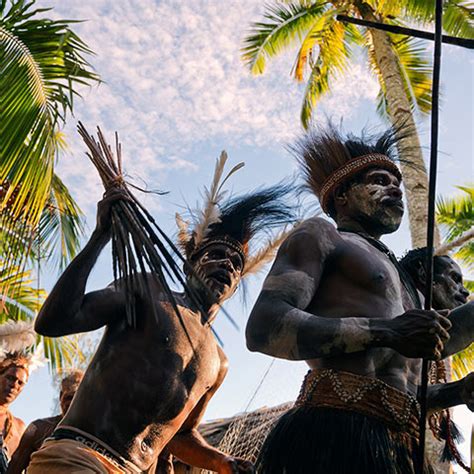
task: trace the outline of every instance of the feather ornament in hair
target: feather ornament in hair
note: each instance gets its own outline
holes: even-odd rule
[[[183,219],[183,217],[178,213],[175,214],[175,219],[178,229],[178,234],[177,236],[178,242],[177,242],[181,250],[185,253],[188,243],[191,238],[191,234],[189,231],[189,222]]]
[[[262,270],[264,266],[272,261],[275,257],[279,247],[282,243],[293,230],[294,226],[289,229],[285,229],[274,237],[268,240],[265,246],[254,255],[247,260],[242,275],[243,277],[251,274],[255,274]]]
[[[227,179],[238,170],[244,166],[243,162],[236,164],[221,182],[228,155],[224,149],[216,163],[213,179],[210,187],[204,189],[204,204],[202,210],[198,212],[198,217],[196,225],[194,229],[194,246],[199,246],[205,238],[210,226],[215,223],[220,222],[220,213],[218,204],[224,197],[226,193],[222,188]]]
[[[43,366],[47,363],[48,359],[45,357],[43,345],[39,344],[34,351],[30,354],[29,359],[28,369],[30,374],[35,370]]]
[[[32,323],[24,321],[8,321],[5,323],[0,325],[0,358],[4,358],[6,354],[24,351],[31,346],[35,344],[36,338],[36,334],[34,331]]]

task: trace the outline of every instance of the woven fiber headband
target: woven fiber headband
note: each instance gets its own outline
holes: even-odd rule
[[[217,238],[213,239],[211,238],[198,247],[194,249],[190,257],[192,258],[194,256],[198,253],[202,252],[206,247],[217,244],[222,244],[227,246],[238,252],[243,262],[245,262],[245,253],[244,248],[241,243],[233,239],[223,238]]]
[[[401,180],[401,173],[395,163],[386,156],[382,154],[376,154],[374,153],[351,159],[346,164],[339,168],[324,181],[319,194],[319,198],[320,204],[324,212],[328,212],[328,208],[329,200],[335,190],[338,186],[349,178],[355,175],[364,169],[374,166],[379,166],[392,172]]]

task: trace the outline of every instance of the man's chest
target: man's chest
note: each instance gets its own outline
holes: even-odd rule
[[[402,291],[402,285],[399,273],[389,255],[376,248],[359,236],[352,237],[344,239],[343,243],[337,248],[331,261],[329,267],[329,275],[336,277],[345,283],[369,292],[382,295],[382,296],[401,297]]]

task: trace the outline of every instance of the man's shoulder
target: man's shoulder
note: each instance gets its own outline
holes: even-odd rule
[[[283,246],[287,252],[297,249],[304,252],[308,251],[313,253],[319,249],[322,253],[327,254],[334,248],[336,241],[340,239],[339,233],[334,225],[326,219],[319,217],[313,217],[300,222],[287,238]]]
[[[50,417],[42,418],[34,420],[31,424],[41,428],[53,425],[57,425],[62,418],[62,416],[60,415]]]

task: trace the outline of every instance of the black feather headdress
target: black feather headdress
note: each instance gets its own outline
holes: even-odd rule
[[[213,184],[210,189],[206,189],[204,194],[208,203],[203,209],[194,213],[194,229],[190,230],[188,223],[184,221],[180,215],[176,216],[179,232],[178,236],[179,244],[190,262],[209,245],[220,242],[230,246],[239,252],[244,263],[243,276],[257,271],[274,256],[276,250],[288,232],[284,229],[296,220],[295,207],[291,205],[290,195],[293,190],[292,184],[280,184],[226,199],[222,186],[231,174],[242,167],[242,163],[233,168],[220,185],[219,183],[225,163],[228,158],[224,151],[217,162]],[[255,244],[261,243],[261,235],[266,235],[268,240],[264,245],[257,249]],[[270,232],[277,228],[285,228],[278,234],[272,237]],[[219,199],[209,199],[213,189],[219,190],[213,195]]]

